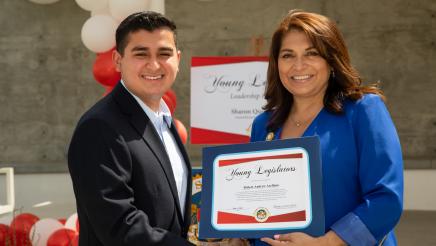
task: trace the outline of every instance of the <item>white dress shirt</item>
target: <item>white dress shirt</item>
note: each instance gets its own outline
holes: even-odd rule
[[[180,204],[181,211],[183,216],[185,209],[185,201],[187,189],[187,177],[188,171],[184,159],[176,142],[170,130],[172,122],[171,114],[168,107],[165,102],[161,98],[159,111],[155,112],[148,107],[142,100],[129,91],[125,85],[123,80],[120,81],[125,88],[135,99],[146,114],[152,123],[155,129],[159,135],[165,148],[170,160],[177,188],[178,196]]]

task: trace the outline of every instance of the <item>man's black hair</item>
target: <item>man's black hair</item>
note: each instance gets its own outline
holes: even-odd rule
[[[145,12],[140,12],[129,15],[128,17],[121,22],[116,31],[116,50],[122,55],[124,54],[124,50],[127,45],[128,41],[129,34],[141,30],[145,30],[151,32],[157,29],[162,28],[168,28],[173,32],[175,44],[177,45],[176,38],[176,27],[175,23],[161,14],[156,12],[150,11],[143,11]]]

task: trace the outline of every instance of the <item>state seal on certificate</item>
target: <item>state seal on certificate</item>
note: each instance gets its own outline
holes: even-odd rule
[[[261,207],[261,208],[256,209],[254,215],[255,219],[259,222],[264,222],[268,220],[270,214],[268,210],[265,208]]]
[[[207,238],[237,237],[250,238],[256,238],[294,231],[302,231],[315,236],[324,235],[324,214],[322,192],[322,177],[321,173],[319,141],[316,137],[258,142],[246,144],[227,145],[204,148],[203,153],[203,173],[202,210],[200,221],[200,237]]]

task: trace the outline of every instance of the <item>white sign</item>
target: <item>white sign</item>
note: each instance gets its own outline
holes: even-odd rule
[[[268,63],[266,57],[193,57],[191,71],[191,143],[196,144],[223,144],[248,142],[251,131],[251,124],[255,116],[263,112],[262,107],[266,102],[263,97],[265,88],[266,78],[266,74]]]

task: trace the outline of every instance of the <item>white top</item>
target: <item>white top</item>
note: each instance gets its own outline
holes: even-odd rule
[[[129,91],[125,85],[123,80],[121,80],[121,83],[125,88],[135,99],[153,124],[153,125],[160,137],[168,155],[170,160],[177,188],[181,211],[183,216],[185,209],[185,201],[187,189],[187,177],[188,171],[184,159],[176,142],[170,130],[172,119],[171,114],[168,107],[165,102],[161,98],[160,104],[159,111],[155,112],[148,107],[142,100]]]

